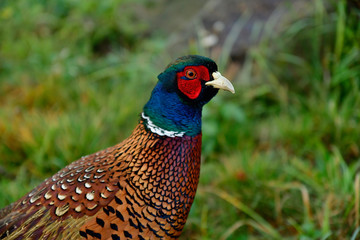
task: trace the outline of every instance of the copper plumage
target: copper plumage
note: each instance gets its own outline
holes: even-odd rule
[[[119,144],[91,155],[84,157],[68,166],[44,182],[13,205],[11,215],[0,221],[1,238],[16,239],[20,236],[27,239],[78,239],[82,236],[88,239],[142,239],[177,238],[182,230],[195,195],[199,175],[201,143],[201,135],[194,137],[177,137],[173,138],[160,136],[145,131],[144,123],[140,122],[131,136]],[[75,227],[81,231],[74,231]],[[65,230],[56,231],[61,228]]]

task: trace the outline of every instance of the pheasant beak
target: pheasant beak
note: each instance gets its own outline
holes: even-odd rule
[[[229,91],[234,94],[235,92],[234,88],[230,81],[226,78],[223,76],[222,76],[220,72],[214,72],[212,75],[214,79],[215,80],[210,81],[205,83],[205,85],[209,85],[214,87],[215,88],[222,89],[228,91]]]

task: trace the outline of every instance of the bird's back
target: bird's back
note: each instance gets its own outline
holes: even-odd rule
[[[194,198],[199,177],[201,146],[201,134],[194,137],[187,136],[179,137],[168,137],[155,134],[148,130],[141,121],[130,137],[119,144],[91,155],[86,156],[64,168],[52,177],[48,179],[20,200],[0,211],[0,239],[77,239],[81,236],[88,239],[169,239],[178,237],[186,221],[187,216]]]

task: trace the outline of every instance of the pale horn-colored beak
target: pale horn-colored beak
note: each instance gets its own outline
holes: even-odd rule
[[[214,87],[215,88],[222,89],[228,91],[232,92],[230,93],[235,93],[234,87],[233,86],[229,80],[223,76],[222,76],[220,72],[214,72],[212,75],[214,79],[213,81],[206,82],[205,85],[209,85]]]

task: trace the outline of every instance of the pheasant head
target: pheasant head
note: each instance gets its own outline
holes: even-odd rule
[[[201,117],[202,107],[216,95],[219,89],[227,90],[233,93],[235,92],[233,87],[229,80],[222,76],[218,71],[216,63],[212,60],[205,57],[193,55],[181,57],[168,65],[165,71],[158,76],[159,81],[153,91],[150,99],[144,108],[144,115],[150,118],[153,123],[162,129],[180,134],[191,136],[195,136],[201,132]]]

